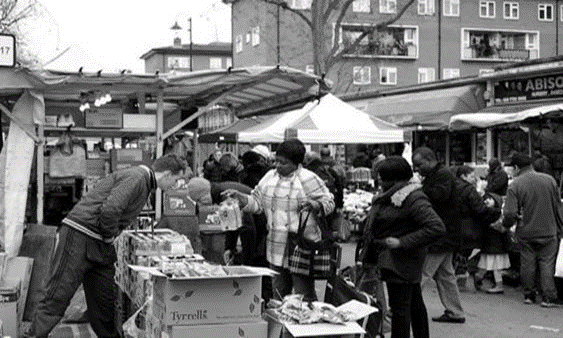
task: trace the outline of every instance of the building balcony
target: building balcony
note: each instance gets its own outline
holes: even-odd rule
[[[468,61],[480,61],[503,62],[512,62],[523,61],[535,58],[537,58],[537,51],[525,49],[504,49],[493,47],[485,47],[477,45],[464,48],[463,60]]]

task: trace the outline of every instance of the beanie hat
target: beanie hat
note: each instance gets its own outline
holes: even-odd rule
[[[271,154],[267,147],[263,145],[257,145],[251,149],[251,151],[260,155],[266,159],[269,159],[271,156]]]
[[[188,182],[187,186],[189,195],[191,199],[198,203],[205,204],[212,204],[211,193],[211,186],[209,181],[203,178],[199,177],[194,177]]]
[[[296,165],[302,164],[303,162],[306,151],[304,144],[300,140],[296,139],[290,139],[281,143],[276,150],[276,155],[285,157],[286,158]]]

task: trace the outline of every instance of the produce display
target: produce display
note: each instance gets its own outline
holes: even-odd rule
[[[356,189],[353,193],[345,189],[344,198],[344,203],[343,210],[347,218],[354,226],[356,231],[358,230],[358,226],[364,221],[367,216],[374,194],[370,192],[359,189]]]
[[[191,262],[183,261],[176,264],[172,264],[168,265],[166,270],[160,270],[162,272],[170,277],[207,277],[228,276],[227,272],[224,270],[222,266],[210,264],[204,261],[202,262]]]
[[[340,311],[330,304],[322,302],[307,302],[303,301],[303,295],[287,295],[281,302],[274,299],[270,300],[268,306],[272,308],[281,322],[286,322],[296,324],[332,323],[333,324],[343,324],[348,321],[351,321],[354,316],[354,313],[347,311]]]

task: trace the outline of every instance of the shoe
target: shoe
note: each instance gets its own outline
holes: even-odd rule
[[[541,307],[548,308],[554,308],[563,307],[563,302],[559,300],[552,300],[545,298],[544,298],[540,305]]]
[[[465,320],[467,320],[463,317],[458,317],[454,316],[447,312],[444,313],[444,314],[438,317],[432,317],[432,321],[436,322],[453,323],[465,323]]]
[[[534,293],[529,293],[531,294],[526,294],[524,297],[524,303],[527,304],[531,304],[535,303],[536,299],[536,297]]]
[[[475,290],[480,291],[482,291],[482,287],[483,279],[476,276],[473,277],[474,285]]]
[[[503,294],[504,292],[503,288],[501,287],[495,287],[486,290],[486,293],[493,294]]]

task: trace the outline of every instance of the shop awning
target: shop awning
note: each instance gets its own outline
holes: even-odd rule
[[[401,127],[410,127],[429,130],[444,129],[448,127],[451,115],[465,113],[474,113],[484,108],[485,104],[483,96],[484,87],[476,84],[459,87],[404,94],[378,98],[370,102],[365,111],[369,114]]]
[[[198,142],[203,143],[214,143],[218,142],[235,143],[237,142],[238,133],[242,131],[258,125],[268,119],[273,117],[271,116],[266,116],[262,115],[238,120],[232,124],[219,129],[215,130],[211,133],[203,134],[198,137]]]
[[[501,113],[497,111],[506,111],[506,107],[501,106],[497,107],[490,107],[480,112],[472,114],[460,114],[452,116],[449,129],[453,130],[457,130],[473,128],[486,128],[518,122],[522,122],[529,119],[544,116],[560,115],[563,114],[563,103],[558,104],[544,105],[529,108],[528,106],[521,107],[520,110],[512,113]],[[511,109],[517,106],[510,106]]]

